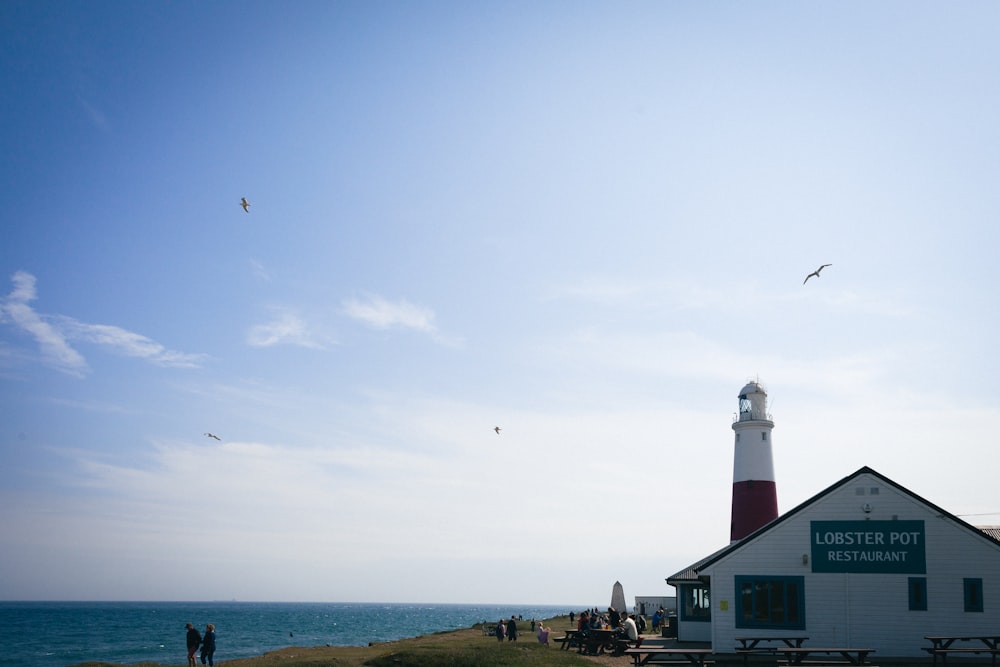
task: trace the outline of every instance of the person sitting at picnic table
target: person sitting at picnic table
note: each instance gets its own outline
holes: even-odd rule
[[[579,616],[577,620],[577,634],[573,638],[569,646],[573,647],[582,648],[585,641],[590,635],[590,631],[591,627],[590,622],[590,613],[585,609]]]
[[[627,612],[622,612],[621,616],[622,620],[621,626],[619,630],[622,636],[630,641],[634,641],[638,640],[639,635],[635,621],[631,618]]]

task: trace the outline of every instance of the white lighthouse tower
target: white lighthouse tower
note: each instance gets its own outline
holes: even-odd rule
[[[731,523],[731,542],[738,541],[776,518],[778,514],[771,441],[771,432],[774,425],[767,412],[767,395],[763,387],[756,381],[751,381],[741,389],[739,396],[739,414],[732,427],[735,432],[733,485]]]

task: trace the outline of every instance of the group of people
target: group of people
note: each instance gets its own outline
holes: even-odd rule
[[[609,607],[606,614],[601,614],[596,610],[585,610],[577,617],[571,611],[570,618],[572,624],[575,616],[579,634],[583,637],[589,636],[589,631],[595,629],[614,630],[617,637],[631,641],[637,641],[640,634],[646,630],[646,621],[642,615],[632,616],[626,611],[618,611],[613,607]]]
[[[203,635],[196,629],[192,623],[187,623],[186,628],[187,663],[189,667],[196,667],[196,653],[200,650],[200,660],[203,665],[207,664],[210,667],[214,667],[214,654],[216,646],[215,629],[214,624],[207,624]]]
[[[518,631],[515,616],[512,615],[509,621],[499,620],[495,627],[494,632],[499,642],[503,642],[505,638],[509,641],[517,641],[518,637]]]
[[[503,642],[505,638],[509,641],[517,641],[519,635],[515,617],[512,615],[508,621],[500,619],[494,628],[494,633],[499,642]],[[545,628],[543,624],[532,619],[530,623],[532,632],[535,633],[538,641],[543,644],[548,645],[549,628]]]

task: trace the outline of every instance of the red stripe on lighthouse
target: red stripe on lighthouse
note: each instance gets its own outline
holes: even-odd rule
[[[740,540],[778,517],[775,481],[750,480],[734,482],[732,494],[732,504],[731,541]]]

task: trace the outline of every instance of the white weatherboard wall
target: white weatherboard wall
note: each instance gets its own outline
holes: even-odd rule
[[[880,657],[927,656],[920,648],[930,645],[925,635],[995,635],[1000,627],[1000,544],[869,469],[863,469],[738,544],[698,572],[711,577],[712,612],[711,641],[716,652],[732,653],[738,636],[809,636],[806,645],[865,647],[877,650],[870,660],[877,664]],[[926,573],[868,573],[816,572],[812,546],[814,521],[922,521]],[[804,576],[805,627],[801,630],[752,629],[735,627],[739,604],[735,589],[736,575]],[[982,578],[984,612],[965,612],[963,578]],[[909,611],[909,577],[927,577],[927,611]]]

